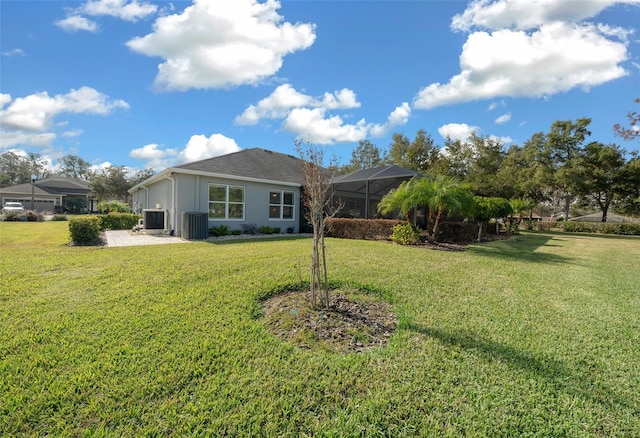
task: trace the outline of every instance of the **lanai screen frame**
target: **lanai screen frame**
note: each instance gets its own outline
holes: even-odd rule
[[[395,165],[375,168],[358,170],[349,174],[336,177],[332,180],[331,191],[335,206],[344,201],[345,205],[335,217],[355,217],[368,219],[380,216],[377,211],[377,206],[381,199],[391,190],[396,188],[403,182],[411,179],[419,174],[414,171]],[[350,202],[352,207],[358,206],[357,208],[350,208]]]

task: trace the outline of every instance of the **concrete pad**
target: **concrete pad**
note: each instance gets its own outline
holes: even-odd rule
[[[140,246],[143,245],[153,245],[175,243],[189,243],[189,241],[175,236],[157,235],[153,235],[138,233],[132,233],[127,230],[113,230],[109,231],[105,231],[106,238],[108,247]]]

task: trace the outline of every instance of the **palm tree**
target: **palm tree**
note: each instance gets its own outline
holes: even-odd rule
[[[418,185],[422,188],[422,191],[426,204],[435,217],[431,237],[435,241],[437,241],[440,224],[446,215],[455,214],[467,215],[472,213],[475,206],[473,195],[468,184],[446,176],[439,176],[434,179],[424,179],[427,181]]]
[[[417,177],[402,183],[397,189],[390,192],[382,199],[378,206],[378,211],[386,215],[397,209],[408,218],[411,227],[415,230],[412,219],[412,213],[415,208],[422,206],[428,206],[431,213],[434,217],[434,226],[430,237],[436,241],[440,223],[446,214],[467,214],[473,212],[474,202],[469,186],[449,177],[440,176],[435,178],[431,177]]]
[[[411,228],[415,231],[417,231],[413,219],[413,211],[416,207],[413,198],[413,185],[415,179],[402,182],[398,188],[392,190],[382,198],[377,207],[378,211],[383,214],[389,214],[396,210],[399,210],[400,214],[406,217]]]

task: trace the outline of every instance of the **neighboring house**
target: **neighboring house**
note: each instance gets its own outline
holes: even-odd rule
[[[298,233],[304,221],[301,212],[301,188],[304,180],[302,160],[293,156],[258,148],[254,148],[168,168],[131,188],[133,211],[144,215],[144,228],[193,239],[187,228],[192,217],[197,217],[200,229],[204,225],[207,229],[212,226],[226,225],[232,230],[242,229],[242,225],[268,226],[280,228],[282,233],[288,230]],[[196,238],[207,237],[200,235]]]
[[[591,214],[577,217],[569,219],[570,221],[583,222],[602,222],[602,212],[598,212]],[[610,213],[607,214],[606,222],[618,223],[623,222],[636,222],[639,220],[636,219],[619,215]]]
[[[0,188],[0,197],[3,206],[5,202],[21,202],[26,210],[33,210],[42,212],[67,211],[74,213],[81,213],[95,210],[95,200],[91,195],[91,190],[84,181],[75,178],[57,177],[52,177],[37,180],[33,183],[26,183],[8,187]]]

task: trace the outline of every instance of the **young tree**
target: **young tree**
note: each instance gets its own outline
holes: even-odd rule
[[[312,307],[318,307],[318,299],[320,305],[326,309],[329,305],[328,276],[327,272],[325,238],[326,220],[335,215],[339,208],[332,208],[329,193],[332,175],[324,166],[324,153],[322,149],[308,143],[304,145],[301,141],[296,141],[295,145],[298,153],[303,162],[303,201],[306,208],[305,217],[311,224],[313,228],[313,242],[310,275],[310,291]]]
[[[475,204],[474,213],[475,219],[478,225],[478,236],[477,241],[481,242],[483,227],[483,223],[491,219],[505,218],[512,213],[512,209],[508,200],[500,197],[482,197],[476,196],[474,198]],[[499,225],[498,221],[496,219],[496,228],[498,229]]]

